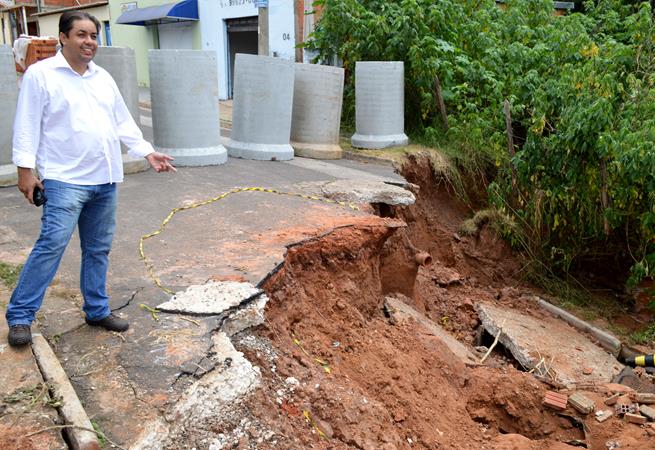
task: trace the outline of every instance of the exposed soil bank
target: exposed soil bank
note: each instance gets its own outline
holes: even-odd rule
[[[494,301],[527,311],[536,307],[524,297],[530,291],[511,276],[521,268],[506,245],[490,231],[483,229],[478,236],[464,239],[455,233],[467,212],[443,185],[438,184],[427,161],[416,161],[404,174],[409,181],[421,186],[417,204],[407,208],[390,208],[384,214],[395,218],[371,218],[355,226],[343,227],[290,248],[282,268],[263,285],[271,300],[266,310],[266,324],[252,336],[237,341],[235,346],[262,370],[263,388],[244,402],[242,423],[220,425],[226,433],[240,427],[236,448],[487,449],[571,449],[566,443],[586,439],[584,432],[541,405],[546,386],[497,355],[488,367],[469,367],[462,363],[439,339],[422,331],[413,320],[392,324],[382,308],[385,295],[395,293],[464,342],[472,344],[479,321],[473,307],[480,300]],[[589,428],[586,438],[588,448],[604,448],[608,439],[621,440],[621,448],[651,448],[655,443],[641,427],[617,421],[598,424],[591,415],[585,420]],[[428,250],[435,260],[431,267],[416,265],[416,250]],[[602,405],[601,394],[588,394]]]

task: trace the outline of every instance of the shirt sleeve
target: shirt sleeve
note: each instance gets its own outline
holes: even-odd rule
[[[39,74],[34,70],[28,69],[23,76],[18,99],[13,129],[12,161],[17,167],[35,168],[36,162],[36,158],[40,142],[42,118],[45,102],[44,88],[41,84]]]
[[[127,107],[116,85],[112,79],[112,84],[116,97],[114,114],[117,126],[117,133],[120,140],[128,149],[128,155],[138,158],[142,158],[155,151],[152,145],[144,139],[141,131],[136,124]]]

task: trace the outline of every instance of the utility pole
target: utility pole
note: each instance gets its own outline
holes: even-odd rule
[[[268,0],[259,0],[254,3],[258,6],[258,54],[260,55],[269,56],[269,21]]]

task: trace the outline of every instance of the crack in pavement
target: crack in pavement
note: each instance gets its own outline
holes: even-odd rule
[[[138,294],[142,291],[143,291],[144,287],[140,287],[135,290],[125,304],[111,310],[113,312],[121,310],[125,308],[130,305],[130,304]]]

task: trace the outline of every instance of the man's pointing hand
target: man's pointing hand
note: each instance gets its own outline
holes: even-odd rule
[[[176,172],[176,168],[170,163],[175,159],[170,156],[162,153],[156,152],[152,152],[145,157],[153,169],[157,172],[167,172],[171,171]]]

